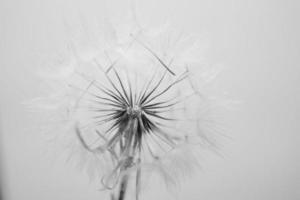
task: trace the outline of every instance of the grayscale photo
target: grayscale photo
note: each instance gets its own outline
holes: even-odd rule
[[[300,145],[300,36],[299,17],[300,2],[291,0],[184,0],[11,0],[0,0],[0,200],[300,200],[300,157],[298,149]]]

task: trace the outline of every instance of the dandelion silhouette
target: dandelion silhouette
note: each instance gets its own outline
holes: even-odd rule
[[[197,81],[210,79],[213,75],[207,71],[206,67],[194,57],[193,52],[197,47],[194,42],[189,39],[171,35],[165,30],[150,34],[144,30],[136,30],[125,34],[125,41],[116,39],[108,45],[103,45],[87,55],[77,47],[73,45],[71,49],[74,55],[75,61],[64,67],[62,79],[66,86],[63,90],[66,91],[67,103],[63,104],[60,96],[56,97],[61,107],[67,108],[69,125],[71,129],[70,135],[74,135],[79,145],[74,154],[81,148],[80,153],[83,157],[83,164],[94,177],[99,177],[103,190],[112,190],[111,200],[124,200],[130,183],[134,180],[135,196],[139,200],[143,174],[150,169],[156,169],[167,182],[176,183],[176,179],[182,174],[198,168],[197,158],[193,158],[195,152],[189,150],[189,146],[197,147],[205,145],[214,146],[215,144],[211,137],[205,133],[212,122],[208,113],[208,104],[197,85]],[[91,162],[87,161],[87,157],[91,158]]]

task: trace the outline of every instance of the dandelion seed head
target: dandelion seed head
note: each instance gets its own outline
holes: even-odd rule
[[[59,135],[71,151],[71,160],[77,160],[81,169],[85,170],[99,184],[105,189],[115,189],[124,175],[136,173],[137,185],[141,184],[140,180],[143,172],[156,171],[168,183],[176,184],[178,178],[199,168],[198,153],[200,147],[216,145],[212,136],[214,131],[214,122],[210,114],[210,102],[203,88],[216,77],[216,71],[208,67],[200,56],[196,56],[199,49],[198,43],[191,37],[186,37],[181,34],[175,34],[166,25],[163,28],[154,30],[140,29],[136,27],[124,28],[121,35],[117,30],[110,30],[98,35],[96,41],[92,37],[84,39],[90,42],[97,41],[90,47],[82,46],[82,41],[72,41],[69,46],[70,58],[68,62],[61,65],[53,73],[45,72],[58,86],[54,98],[45,98],[50,102],[51,108],[56,107],[52,112],[64,119],[63,127],[70,127]]]

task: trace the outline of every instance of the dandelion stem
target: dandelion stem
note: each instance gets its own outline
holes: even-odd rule
[[[127,175],[123,176],[121,182],[120,187],[118,200],[124,200],[127,188],[128,181],[129,177],[130,176]]]

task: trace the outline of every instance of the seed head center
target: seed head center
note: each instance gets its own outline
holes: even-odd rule
[[[140,106],[136,105],[132,106],[127,107],[127,114],[133,118],[137,118],[140,114],[141,115],[142,110]]]

